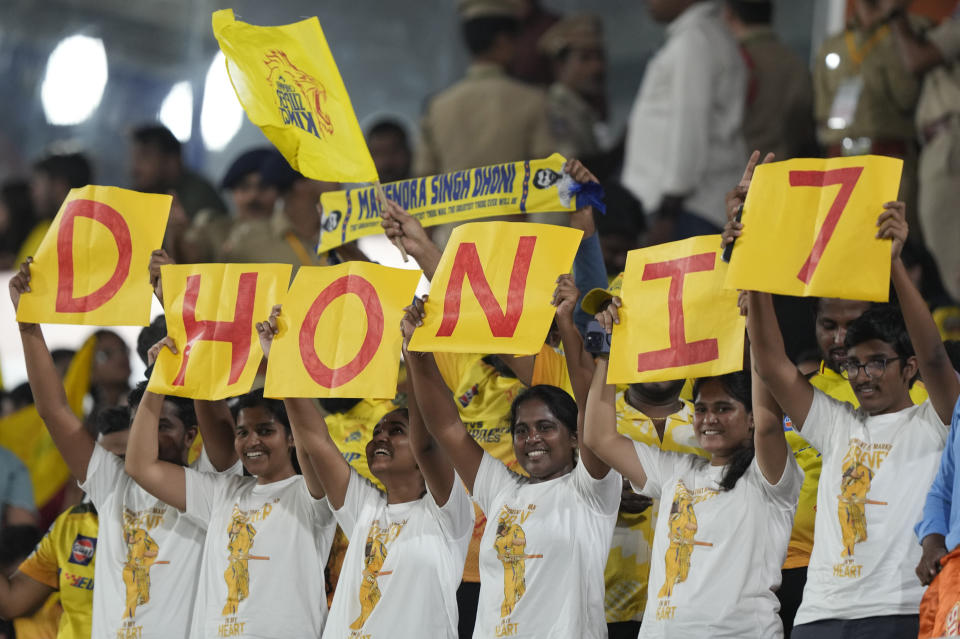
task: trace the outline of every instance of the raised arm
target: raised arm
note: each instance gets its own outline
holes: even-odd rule
[[[439,262],[442,252],[430,239],[418,220],[393,201],[387,200],[382,216],[381,224],[387,237],[394,242],[399,241],[410,256],[416,260],[428,280],[432,280]]]
[[[38,413],[74,477],[81,482],[85,482],[87,469],[95,445],[94,440],[84,428],[82,422],[71,410],[58,373],[46,344],[39,324],[19,323],[19,331],[24,353],[28,378]],[[20,271],[10,280],[9,289],[13,307],[17,309],[21,295],[30,292],[30,265],[32,257],[20,266]]]
[[[445,454],[438,443],[426,428],[417,399],[418,387],[416,378],[408,386],[409,442],[411,449],[431,494],[438,506],[443,506],[449,498],[454,481],[454,468],[450,460]],[[405,361],[420,357],[420,353],[412,353],[407,350],[407,345],[415,327],[405,315],[401,323],[401,330],[403,334],[403,352]]]
[[[339,510],[344,502],[350,476],[350,467],[329,435],[325,421],[311,398],[285,398],[284,401],[295,443],[297,456],[306,485],[312,497],[322,499],[326,494],[332,507]],[[271,344],[278,331],[278,318],[281,312],[281,305],[274,305],[268,320],[255,324],[265,358],[269,357]]]
[[[755,373],[772,395],[776,403],[785,410],[797,430],[801,429],[811,407],[814,396],[813,387],[790,360],[786,354],[771,294],[751,291],[747,293],[749,309],[747,317],[747,328],[752,350],[753,369]]]
[[[158,428],[165,397],[147,390],[139,405],[130,430],[125,461],[125,470],[143,489],[158,499],[181,511],[186,511],[186,484],[185,471],[182,466],[159,459]]]
[[[891,278],[897,295],[908,333],[916,355],[921,377],[926,387],[932,404],[943,423],[950,423],[954,407],[960,394],[960,383],[954,370],[933,319],[923,298],[911,281],[900,255],[908,234],[904,202],[889,202],[884,205],[885,210],[878,219],[878,238],[892,240]]]
[[[756,458],[761,472],[768,483],[775,485],[780,481],[791,453],[786,440],[782,412],[771,394],[759,377],[753,364],[753,358],[751,353],[751,380],[754,429],[754,445]]]
[[[432,353],[415,353],[406,358],[409,379],[414,387],[423,420],[429,433],[433,436],[446,456],[451,462],[468,490],[472,493],[476,476],[483,458],[483,449],[471,436],[461,419],[452,396],[441,375]],[[415,327],[422,325],[423,311],[423,300],[417,299],[406,310],[404,321]]]
[[[579,303],[580,293],[571,275],[561,275],[558,279],[552,302],[556,309],[556,319],[572,388],[576,402],[581,411],[585,408],[587,396],[593,379],[594,363],[592,356],[584,350],[584,343],[574,319],[574,312]]]

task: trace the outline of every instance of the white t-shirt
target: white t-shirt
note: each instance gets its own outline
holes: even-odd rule
[[[604,569],[619,507],[623,479],[613,469],[602,479],[593,479],[580,462],[570,473],[556,479],[536,483],[507,469],[505,465],[485,452],[475,480],[473,494],[488,519],[480,544],[479,563],[481,582],[474,639],[487,639],[496,637],[605,638],[607,634],[604,609]]]
[[[429,493],[416,501],[388,505],[386,495],[352,469],[343,506],[335,514],[349,541],[323,639],[352,639],[389,637],[394,639],[457,638],[458,614],[456,596],[473,527],[474,511],[463,485],[458,479],[454,482],[447,502],[440,508]]]
[[[660,501],[652,552],[647,604],[639,637],[644,638],[691,638],[770,639],[784,636],[775,591],[779,586],[803,474],[789,450],[783,474],[776,485],[771,485],[760,471],[756,457],[730,492],[719,488],[725,466],[712,466],[708,460],[694,455],[670,452],[636,442],[634,447],[648,477],[644,487],[634,486],[635,491]]]
[[[192,639],[228,637],[299,639],[319,637],[326,617],[326,601],[324,571],[336,524],[326,498],[317,500],[310,495],[303,477],[299,475],[261,486],[254,477],[225,477],[188,470],[186,475],[187,503],[186,515],[207,531],[203,552],[199,589],[191,631]]]
[[[924,590],[914,572],[922,553],[914,534],[914,525],[920,520],[925,498],[935,476],[948,431],[929,401],[891,414],[870,416],[817,390],[800,434],[823,455],[818,491],[814,543],[802,602],[794,623],[807,623],[822,619],[853,619],[884,615],[916,614]]]
[[[168,506],[145,491],[125,472],[123,461],[97,444],[88,465],[86,481],[79,485],[89,496],[99,514],[99,534],[97,539],[92,631],[92,639],[162,639],[187,636],[195,597],[204,537],[204,531],[175,508]],[[213,471],[205,454],[201,454],[196,466]],[[225,473],[239,473],[239,463]]]

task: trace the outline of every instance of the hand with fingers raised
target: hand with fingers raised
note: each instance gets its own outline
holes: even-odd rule
[[[281,305],[274,305],[267,320],[261,322],[257,322],[255,326],[263,353],[265,360],[269,357],[270,348],[273,340],[279,331],[278,319],[281,313]]]

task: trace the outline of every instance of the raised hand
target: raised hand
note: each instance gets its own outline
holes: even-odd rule
[[[575,309],[580,296],[580,292],[576,286],[572,275],[568,274],[562,274],[557,279],[557,286],[554,292],[551,304],[557,308],[556,313],[558,320],[561,318],[572,320]]]
[[[613,326],[620,323],[619,313],[618,310],[622,305],[621,298],[614,296],[606,306],[600,312],[595,315],[595,319],[600,323],[605,332],[612,334]]]
[[[403,336],[403,349],[406,350],[413,333],[415,329],[423,324],[423,319],[425,315],[424,306],[428,296],[421,298],[414,298],[413,303],[404,309],[404,315],[401,321],[400,329]]]
[[[22,294],[32,292],[29,284],[31,277],[30,270],[30,266],[33,260],[33,257],[28,257],[20,266],[19,271],[11,279],[9,283],[9,290],[12,303],[15,311],[18,309],[20,298]]]
[[[568,159],[564,165],[563,171],[567,173],[577,182],[582,184],[589,182],[600,182],[578,159]]]
[[[736,220],[736,216],[727,220],[721,235],[721,248],[724,248],[735,241],[739,237],[742,235],[743,224]]]
[[[267,320],[261,322],[257,322],[255,326],[263,353],[265,359],[269,357],[269,352],[274,338],[279,331],[278,322],[278,318],[281,312],[281,305],[274,305]]]
[[[407,252],[416,256],[434,245],[418,220],[392,200],[387,199],[382,214],[381,225],[390,241],[400,241]]]
[[[754,150],[748,161],[741,179],[738,183],[726,196],[726,212],[728,220],[734,219],[745,201],[753,176],[756,167],[758,163],[763,164],[769,163],[775,159],[774,153],[767,153],[760,163],[760,151]]]
[[[174,355],[178,354],[178,350],[174,341],[170,336],[166,336],[149,348],[147,355],[147,367],[153,365],[156,361],[162,348],[167,347]]]
[[[878,228],[876,239],[892,239],[891,256],[893,260],[899,259],[904,244],[908,238],[909,228],[905,216],[905,204],[901,202],[888,202],[883,205],[884,211],[878,218],[877,224]]]

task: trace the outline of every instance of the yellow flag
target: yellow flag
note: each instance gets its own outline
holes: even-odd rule
[[[22,296],[17,313],[18,322],[52,323],[106,326],[149,325],[152,291],[147,270],[151,252],[161,247],[172,200],[170,195],[147,194],[114,187],[88,186],[71,189],[39,247],[31,268],[31,292]]]
[[[880,156],[857,156],[831,159],[797,159],[757,166],[743,210],[743,235],[737,239],[725,285],[730,288],[761,291],[797,296],[817,296],[878,301],[888,300],[891,257],[890,240],[876,240],[877,222],[883,203],[897,199],[902,160]]]
[[[403,308],[413,301],[421,271],[400,269],[362,262],[349,262],[331,267],[301,267],[291,287],[279,323],[281,327],[271,347],[264,394],[268,397],[359,397],[391,399],[396,396],[401,344],[400,322],[403,316]]]
[[[213,12],[212,21],[214,34],[226,59],[227,69],[237,95],[251,121],[260,128],[294,168],[308,178],[341,182],[377,181],[378,176],[348,95],[319,23],[316,17],[283,26],[261,27],[236,21],[231,8]]]
[[[745,320],[739,313],[736,291],[722,288],[727,267],[719,258],[720,235],[710,235],[691,238],[628,252],[621,296],[620,323],[614,326],[607,383],[640,383],[719,375],[742,369],[743,359]]]
[[[542,224],[498,222],[467,223],[455,229],[444,251],[432,282],[423,325],[415,330],[410,343],[410,350],[438,352],[534,354],[539,352],[547,335],[555,310],[551,303],[558,276],[569,273],[582,235],[581,230]]]
[[[262,359],[262,353],[255,327],[256,322],[266,319],[273,305],[284,301],[292,267],[287,264],[205,264],[201,265],[168,265],[160,268],[168,335],[174,340],[179,352],[175,355],[167,349],[161,350],[147,388],[157,393],[209,400],[221,399],[246,393],[250,390]]]
[[[397,203],[420,221],[424,227],[505,215],[532,213],[570,212],[576,209],[576,199],[570,190],[576,183],[562,170],[566,160],[558,153],[547,158],[487,166],[389,183],[382,185],[385,196]],[[382,233],[380,202],[372,185],[321,194],[322,235],[317,252],[325,252],[361,237]]]
[[[21,460],[29,471],[33,485],[35,502],[40,509],[61,491],[72,475],[37,412],[36,406],[32,404],[0,419],[0,446],[7,448]],[[92,365],[97,340],[96,336],[90,336],[72,358],[63,382],[64,389],[70,408],[80,420],[83,416],[83,401],[89,390]]]

